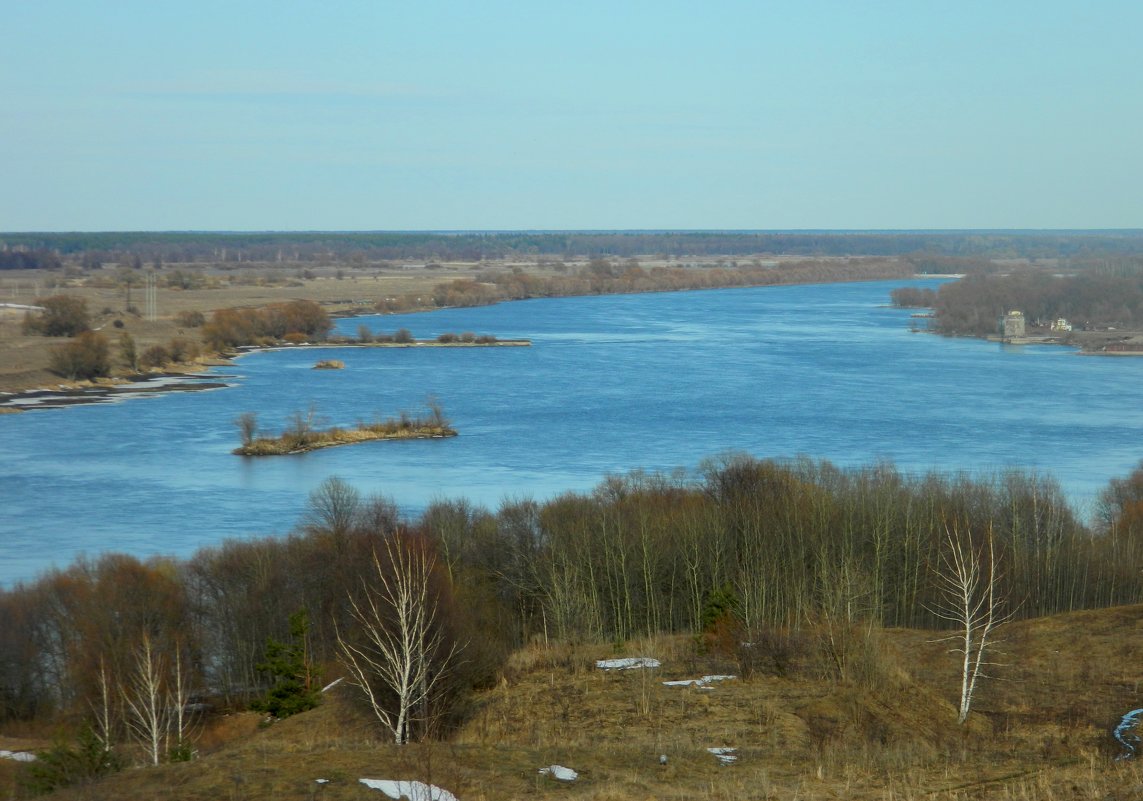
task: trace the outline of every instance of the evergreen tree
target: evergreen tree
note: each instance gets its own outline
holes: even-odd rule
[[[316,707],[320,701],[319,676],[311,662],[308,646],[308,616],[305,610],[299,610],[290,616],[289,642],[284,643],[268,637],[264,661],[255,666],[258,671],[272,677],[274,684],[263,698],[257,700],[251,705],[254,710],[264,712],[278,718],[284,718]]]

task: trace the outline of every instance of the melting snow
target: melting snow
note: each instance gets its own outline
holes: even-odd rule
[[[553,765],[539,769],[539,774],[550,775],[557,780],[570,782],[575,781],[578,777],[578,773],[572,769],[558,765]]]
[[[36,760],[36,754],[29,752],[25,752],[5,750],[0,750],[0,759],[8,759],[23,762],[30,762]]]
[[[707,751],[713,754],[721,764],[728,765],[736,762],[738,758],[736,754],[737,747],[708,747]]]
[[[327,692],[331,689],[336,686],[344,680],[344,677],[340,677],[322,688],[321,692],[323,693]]]
[[[368,779],[363,778],[358,781],[369,788],[379,790],[395,801],[406,797],[410,801],[459,801],[453,794],[435,785],[429,785],[419,781],[403,781]]]
[[[666,686],[688,686],[693,685],[700,689],[713,689],[706,685],[714,683],[737,678],[735,675],[708,675],[698,679],[674,680],[661,682]]]
[[[656,659],[648,657],[631,657],[625,658],[596,660],[596,667],[605,670],[620,670],[650,668],[657,668],[661,666],[661,662]]]

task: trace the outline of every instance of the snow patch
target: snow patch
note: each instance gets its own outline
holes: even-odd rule
[[[706,685],[727,680],[737,679],[735,675],[708,675],[697,679],[675,680],[661,682],[666,686],[694,686],[700,689],[714,689]]]
[[[399,801],[403,798],[413,801],[459,801],[453,794],[435,785],[431,785],[418,781],[383,780],[361,778],[359,782],[369,788],[379,790],[395,801]]]
[[[340,677],[322,688],[321,692],[323,693],[327,692],[339,684],[344,680],[344,677]]]
[[[35,761],[37,757],[34,753],[29,752],[25,752],[5,750],[0,750],[0,759],[7,759],[22,762],[28,762]]]
[[[737,747],[708,747],[707,751],[714,755],[722,765],[730,765],[737,761],[738,757],[736,753]]]
[[[545,775],[550,775],[557,780],[569,782],[574,781],[578,778],[578,773],[573,769],[558,765],[553,765],[539,769],[539,773]]]
[[[651,668],[658,668],[662,665],[658,659],[647,657],[631,657],[625,658],[596,660],[596,667],[603,670],[621,670]]]

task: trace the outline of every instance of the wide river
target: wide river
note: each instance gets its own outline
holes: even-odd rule
[[[216,371],[231,387],[0,416],[0,586],[32,578],[53,565],[64,567],[79,553],[184,554],[226,538],[287,532],[298,522],[309,492],[328,476],[341,476],[363,492],[389,495],[412,515],[436,497],[462,497],[494,507],[505,497],[549,498],[565,490],[588,490],[609,473],[696,467],[703,458],[735,449],[761,457],[813,456],[850,467],[888,458],[905,471],[993,471],[1019,466],[1055,475],[1082,515],[1109,478],[1126,475],[1143,456],[1143,359],[1084,357],[1065,347],[1016,346],[911,333],[909,313],[885,305],[898,281],[536,300],[479,308],[343,320],[338,328],[353,335],[361,323],[388,333],[404,325],[420,339],[455,330],[531,339],[532,348],[308,349],[254,353]],[[255,410],[264,428],[277,432],[292,413],[314,407],[324,424],[348,424],[420,408],[429,393],[439,399],[461,435],[449,440],[369,443],[259,461],[230,455],[238,440],[235,416]],[[311,369],[321,358],[342,359],[344,371]]]

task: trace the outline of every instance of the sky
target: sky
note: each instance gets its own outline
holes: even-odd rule
[[[992,0],[656,2],[433,2],[257,0],[0,0],[4,34],[0,57],[0,231],[183,230],[834,229],[1143,228],[1143,4],[1135,0]]]

